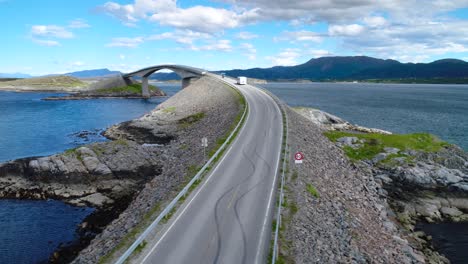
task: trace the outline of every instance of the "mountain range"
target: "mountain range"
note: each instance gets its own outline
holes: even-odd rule
[[[229,76],[244,76],[252,78],[271,80],[292,80],[303,79],[320,81],[325,80],[357,80],[380,79],[434,79],[438,78],[453,79],[468,78],[468,63],[462,60],[452,59],[447,59],[439,60],[429,63],[402,63],[395,60],[385,59],[380,59],[364,56],[349,56],[345,57],[323,57],[310,60],[306,63],[294,66],[277,66],[270,68],[255,68],[243,70],[238,69],[234,70],[219,71],[224,73]]]
[[[443,80],[446,82],[455,82],[468,83],[468,62],[456,59],[445,59],[439,60],[429,63],[402,63],[398,61],[389,59],[381,59],[364,56],[338,56],[336,57],[324,57],[311,59],[305,63],[294,66],[278,66],[267,68],[237,69],[233,70],[217,71],[233,77],[242,76],[253,78],[271,80],[305,80],[320,81],[335,80],[339,81],[356,80],[371,80],[375,79],[384,80],[422,80],[429,82],[437,82]],[[65,75],[81,78],[106,77],[122,73],[118,71],[112,71],[108,69],[95,69],[66,73]],[[165,81],[172,80],[177,80],[181,78],[173,72],[158,72],[149,77],[153,80]],[[10,74],[4,74],[0,73],[0,78],[28,78],[33,76],[20,73]]]

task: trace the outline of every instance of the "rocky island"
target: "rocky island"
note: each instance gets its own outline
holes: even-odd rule
[[[70,94],[65,96],[54,96],[45,98],[44,100],[77,100],[86,99],[109,98],[121,98],[134,99],[143,98],[142,93],[141,83],[133,80],[126,81],[120,76],[115,76],[106,78],[94,79],[79,79],[74,77],[61,75],[51,76],[11,80],[0,82],[0,90],[23,92],[64,92]],[[149,85],[150,96],[166,96],[164,92],[155,86]]]

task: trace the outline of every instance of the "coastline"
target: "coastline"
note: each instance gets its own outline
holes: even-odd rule
[[[60,248],[51,258],[51,262],[70,262],[79,253],[79,259],[88,259],[84,262],[94,262],[110,252],[129,231],[138,223],[148,210],[169,198],[172,192],[190,177],[192,168],[203,161],[203,156],[198,147],[199,136],[207,136],[212,144],[228,130],[237,113],[238,105],[237,98],[231,88],[220,89],[218,81],[201,79],[184,89],[142,117],[113,126],[106,131],[105,135],[111,142],[89,144],[47,157],[34,157],[6,162],[0,165],[0,194],[2,198],[29,199],[56,199],[71,204],[96,208],[95,212],[86,218],[77,231],[81,239],[69,247]],[[221,113],[214,110],[222,107],[225,111]],[[86,246],[96,244],[101,246]],[[160,186],[163,178],[164,185]]]
[[[363,203],[367,203],[378,209],[380,222],[385,228],[385,232],[394,234],[393,240],[402,245],[406,253],[399,252],[412,257],[414,262],[419,263],[424,261],[442,263],[448,263],[448,259],[434,248],[430,236],[415,227],[420,223],[435,223],[458,222],[468,223],[468,157],[468,153],[456,146],[445,143],[427,134],[410,134],[406,135],[392,134],[387,131],[366,128],[363,132],[362,127],[355,126],[337,117],[316,109],[304,108],[296,108],[294,115],[299,114],[319,127],[322,132],[343,154],[350,162],[356,175],[355,180],[364,179],[366,183],[361,187],[353,188],[364,188],[363,192],[372,194],[373,198],[369,200],[363,197],[358,199]],[[313,184],[321,195],[327,187],[320,185],[323,180],[315,179]],[[411,141],[417,138],[427,145],[412,145]],[[284,253],[286,258],[290,257],[289,249]],[[288,198],[295,201],[294,195],[289,194]],[[294,224],[287,233],[291,233],[295,229]],[[296,250],[309,250],[299,246]],[[352,187],[348,186],[346,191],[350,192]],[[382,241],[375,241],[375,247]],[[378,235],[383,241],[383,233]],[[364,258],[374,258],[369,255]],[[299,180],[292,180],[291,184]]]
[[[103,143],[95,143],[48,157],[40,157],[18,160],[6,166],[0,164],[0,185],[2,190],[15,187],[12,180],[6,180],[6,173],[17,183],[24,179],[19,175],[11,177],[12,173],[22,174],[32,181],[34,188],[28,189],[26,185],[18,185],[15,192],[1,193],[6,197],[32,199],[58,199],[85,206],[100,208],[98,213],[88,216],[77,231],[82,236],[79,243],[59,250],[54,256],[54,261],[73,261],[64,257],[79,254],[80,261],[96,262],[115,248],[128,229],[123,226],[135,225],[135,216],[130,212],[136,212],[136,218],[142,218],[152,208],[147,202],[160,206],[172,191],[190,175],[190,166],[194,166],[193,162],[200,159],[197,146],[200,133],[213,133],[202,130],[215,124],[222,130],[219,122],[227,122],[223,114],[209,112],[226,105],[206,106],[200,89],[207,83],[202,82],[192,91],[186,90],[185,95],[175,98],[142,117],[116,125],[107,130],[106,136],[114,141]],[[327,210],[338,210],[329,218],[338,217],[337,221],[345,226],[350,224],[338,219],[342,209],[345,216],[355,219],[342,207],[352,199],[359,210],[369,204],[379,209],[379,215],[369,223],[382,225],[398,238],[381,238],[389,243],[399,242],[405,251],[400,254],[410,254],[414,260],[426,256],[442,261],[443,257],[434,252],[426,236],[414,230],[414,223],[421,220],[442,221],[460,219],[464,221],[464,216],[458,212],[467,212],[460,205],[460,200],[454,200],[450,197],[440,197],[436,199],[419,199],[435,188],[424,189],[420,182],[408,186],[413,166],[405,167],[399,162],[400,170],[390,167],[380,167],[381,161],[400,157],[391,156],[396,150],[389,149],[379,154],[385,158],[378,161],[366,160],[345,165],[345,160],[338,161],[346,147],[358,148],[365,143],[360,137],[365,134],[395,135],[390,132],[353,125],[340,118],[321,111],[307,108],[296,108],[303,116],[298,118],[292,114],[295,124],[307,125],[311,129],[290,132],[307,140],[305,144],[318,135],[322,147],[305,154],[318,159],[327,158],[331,159],[317,164],[331,170],[335,165],[343,167],[343,175],[355,170],[356,177],[364,177],[365,185],[350,185],[353,179],[345,178],[342,183],[349,193],[334,193],[339,201],[327,197],[327,192],[339,187],[332,184],[322,185],[316,182],[290,185],[300,194],[305,185],[317,186],[321,199],[331,199],[315,208],[309,205],[318,202],[313,198],[307,198],[306,202],[288,194],[288,204],[298,202],[300,214],[304,210],[311,215],[321,211],[325,216]],[[439,157],[449,161],[457,149],[449,147],[444,155],[427,157],[422,153],[406,153],[415,159],[416,168],[422,167],[417,163],[433,159],[431,166],[438,168],[446,167],[452,173],[450,165],[436,163]],[[356,249],[332,239],[326,243],[338,247],[336,255],[344,254],[350,249],[356,257],[366,258],[373,255],[362,248]],[[351,131],[359,132],[357,137],[346,135],[331,141],[323,137],[322,133],[329,130],[347,133]],[[303,242],[308,240],[318,242],[319,237],[307,237],[307,230],[293,241],[294,247],[301,249]],[[337,227],[321,226],[329,221],[325,219],[323,223],[318,223],[316,227],[307,227],[312,230],[323,227],[322,232],[334,232]],[[192,103],[204,110],[205,115],[200,119],[196,118]],[[443,177],[434,179],[436,189],[453,187],[441,184]],[[309,225],[307,218],[295,217],[302,221],[293,223],[293,228],[298,228],[299,223]],[[338,227],[339,237],[350,232],[349,228]],[[174,157],[182,157],[187,170],[179,168],[180,164]],[[79,185],[83,180],[94,183],[89,188]],[[362,196],[361,192],[373,192],[380,197]],[[124,162],[120,168],[132,167],[128,172],[112,166]],[[107,168],[120,179],[115,181],[107,172]],[[84,164],[84,170],[72,169],[67,165],[73,163],[77,169]],[[137,172],[144,180],[139,180],[129,175]],[[332,147],[342,149],[340,155],[330,157],[330,153],[340,153]],[[299,171],[297,179],[303,180],[305,171]],[[167,178],[170,175],[186,175],[177,179]],[[150,158],[134,168],[131,164]],[[128,192],[129,196],[115,196],[122,191]],[[413,212],[408,216],[410,221],[404,222],[404,215]],[[422,193],[410,192],[421,187]],[[401,199],[405,193],[415,194]],[[349,233],[345,239],[355,239]],[[312,172],[317,169],[315,165],[309,168]],[[326,257],[328,252],[317,250]],[[139,157],[129,161],[125,159],[130,157]],[[96,249],[101,244],[105,245],[103,249]],[[61,161],[68,168],[60,167]],[[397,211],[402,205],[405,211]],[[325,173],[325,177],[336,177]],[[66,192],[64,186],[72,188]],[[44,192],[46,186],[52,189]],[[213,115],[206,119],[208,112]],[[148,171],[158,171],[155,175]],[[299,258],[308,256],[298,254]],[[156,167],[144,167],[152,164]],[[358,233],[357,237],[366,236]],[[309,253],[311,258],[316,253]],[[48,182],[42,186],[41,181]],[[85,247],[89,243],[94,246]],[[311,250],[304,247],[305,252]]]

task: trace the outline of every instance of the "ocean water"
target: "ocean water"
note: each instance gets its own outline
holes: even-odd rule
[[[24,157],[49,155],[93,141],[104,141],[104,137],[99,137],[99,133],[104,129],[114,124],[136,118],[153,109],[158,104],[167,99],[167,97],[148,99],[103,99],[56,101],[45,101],[40,99],[50,96],[61,95],[56,93],[32,93],[0,92],[0,162]],[[170,96],[180,89],[180,85],[160,85]],[[82,138],[79,134],[83,131],[90,132],[91,138]]]
[[[291,106],[306,106],[320,109],[335,115],[353,123],[372,128],[378,128],[397,133],[427,132],[435,135],[444,140],[458,145],[468,151],[468,85],[395,84],[332,83],[310,83],[306,84],[286,83],[272,83],[270,84],[260,85],[272,92]]]
[[[50,256],[60,244],[66,245],[72,241],[77,239],[76,229],[86,216],[92,213],[93,209],[84,207],[74,207],[58,201],[51,201],[0,200],[0,263],[46,263]]]
[[[432,236],[432,243],[437,251],[441,253],[445,256],[450,260],[452,264],[466,264],[468,261],[468,223],[452,223],[449,222],[445,223],[440,223],[436,224],[432,223],[419,223],[416,227],[417,230],[422,230],[428,235]]]
[[[0,162],[23,157],[49,155],[87,143],[107,140],[98,134],[111,125],[138,117],[152,110],[158,104],[167,99],[167,97],[147,100],[131,99],[106,99],[67,101],[43,101],[42,98],[54,95],[61,95],[56,93],[28,93],[0,92]],[[0,263],[45,263],[61,243],[65,245],[77,239],[76,228],[93,210],[92,208],[75,207],[56,201],[0,200]],[[180,84],[157,84],[170,96],[180,90]]]

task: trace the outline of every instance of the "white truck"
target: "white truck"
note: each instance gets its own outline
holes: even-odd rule
[[[238,77],[237,84],[240,85],[246,85],[247,83],[247,78],[245,77]]]

